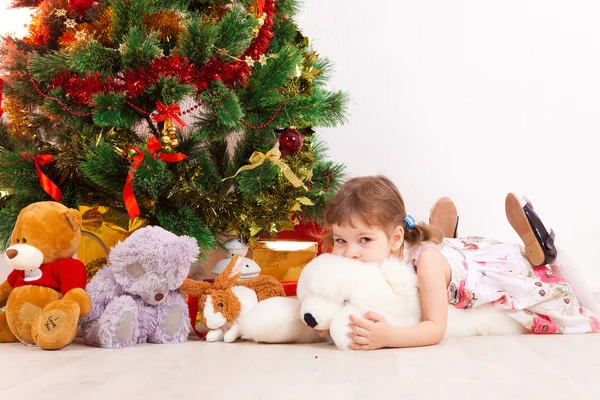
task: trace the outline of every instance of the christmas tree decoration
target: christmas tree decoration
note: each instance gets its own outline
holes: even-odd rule
[[[158,32],[158,41],[175,41],[183,30],[179,13],[173,10],[163,10],[157,12],[145,15],[143,19],[144,26],[150,31]]]
[[[243,0],[232,3],[220,0],[184,2],[149,2],[145,0],[40,0],[24,38],[4,37],[0,48],[0,77],[3,81],[3,114],[0,128],[0,243],[5,246],[19,209],[34,201],[57,200],[72,208],[85,207],[111,210],[135,225],[139,221],[196,238],[204,252],[214,248],[223,236],[241,238],[251,251],[256,243],[294,228],[293,217],[320,222],[325,202],[334,195],[344,175],[344,166],[326,158],[327,149],[317,135],[320,127],[335,127],[345,122],[348,94],[326,88],[331,63],[316,53],[293,19],[298,10],[296,0]],[[91,229],[96,224],[106,228],[106,222],[86,216],[89,228],[109,249],[113,240]],[[86,255],[86,262],[97,266],[104,255],[98,250]],[[289,127],[280,135],[274,127]]]
[[[301,134],[294,127],[290,127],[280,134],[279,139],[279,147],[283,156],[291,155],[295,155],[301,148],[303,143],[303,138]]]
[[[240,167],[238,170],[233,176],[223,179],[223,181],[229,179],[236,177],[240,172],[253,169],[259,167],[267,160],[278,166],[285,177],[294,187],[301,187],[308,191],[308,188],[303,183],[284,162],[280,161],[282,153],[274,147],[265,154],[257,151],[253,152],[250,158],[249,157],[250,164]]]
[[[54,201],[61,202],[62,200],[62,192],[58,186],[42,171],[41,166],[44,166],[54,161],[52,155],[48,154],[40,154],[36,156],[33,156],[24,151],[22,154],[27,160],[33,161],[39,181],[41,187],[51,196]]]
[[[29,110],[10,101],[3,101],[3,109],[6,116],[5,118],[9,125],[7,126],[8,130],[15,139],[17,136],[26,137],[32,139],[33,137],[30,131],[31,125],[29,122]]]
[[[69,9],[74,11],[75,12],[80,15],[82,15],[93,6],[93,0],[70,0],[68,1],[69,7]]]

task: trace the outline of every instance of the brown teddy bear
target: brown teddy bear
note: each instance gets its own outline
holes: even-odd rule
[[[72,258],[80,245],[81,237],[81,217],[79,212],[56,202],[36,202],[21,210],[11,237],[11,245],[6,252],[9,263],[13,269],[6,281],[0,285],[0,307],[6,305],[5,312],[0,312],[0,343],[20,341],[25,344],[38,346],[43,349],[60,349],[73,341],[77,333],[79,317],[87,314],[91,308],[91,302],[85,291],[86,279],[86,269],[82,262]]]

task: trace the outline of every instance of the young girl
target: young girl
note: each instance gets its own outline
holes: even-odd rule
[[[352,315],[350,323],[353,332],[349,334],[354,343],[350,347],[356,350],[375,349],[385,347],[407,347],[432,345],[440,342],[445,334],[448,314],[448,303],[458,308],[469,308],[496,302],[513,318],[533,333],[584,333],[600,331],[600,322],[591,310],[580,305],[571,287],[556,271],[560,270],[553,244],[554,232],[548,233],[529,203],[513,194],[507,195],[506,210],[509,221],[523,240],[525,246],[506,244],[483,238],[444,238],[440,229],[424,224],[417,224],[412,216],[407,214],[402,197],[393,183],[384,176],[354,178],[346,182],[326,207],[325,221],[331,227],[332,253],[367,262],[380,262],[391,256],[398,257],[414,266],[419,283],[423,320],[417,325],[406,328],[393,327],[380,315],[371,312],[362,317]],[[446,197],[432,208],[431,221],[445,228],[449,236],[455,236],[458,220],[454,206]],[[584,293],[591,309],[595,306],[588,293]]]

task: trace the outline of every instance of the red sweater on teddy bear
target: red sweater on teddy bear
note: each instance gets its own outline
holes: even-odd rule
[[[12,288],[29,285],[45,286],[61,292],[64,296],[70,289],[77,288],[85,289],[87,281],[87,273],[84,265],[81,261],[71,258],[64,258],[51,263],[41,265],[39,269],[41,272],[41,276],[34,280],[25,280],[25,271],[21,270],[13,270],[6,279]]]

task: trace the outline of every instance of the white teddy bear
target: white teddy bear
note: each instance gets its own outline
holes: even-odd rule
[[[347,334],[350,332],[349,315],[361,316],[370,311],[382,314],[392,326],[407,327],[419,323],[422,317],[417,277],[412,266],[396,259],[389,259],[380,264],[374,263],[366,263],[330,254],[322,254],[310,262],[303,270],[298,283],[297,296],[301,303],[300,316],[306,325],[318,330],[329,329],[332,340],[339,349],[346,350],[351,341]],[[481,335],[500,335],[524,333],[524,328],[500,309],[492,306],[481,306],[470,310],[458,309],[449,305],[448,324],[444,339]]]

